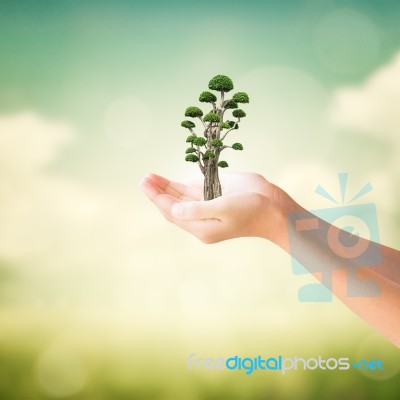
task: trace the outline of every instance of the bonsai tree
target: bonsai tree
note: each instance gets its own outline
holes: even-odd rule
[[[222,75],[217,75],[211,79],[208,85],[208,89],[218,92],[219,98],[213,93],[209,91],[202,92],[199,97],[200,102],[209,104],[211,108],[209,112],[205,115],[201,109],[195,106],[188,107],[185,112],[185,116],[200,121],[200,129],[203,134],[200,135],[195,132],[196,124],[191,120],[183,120],[180,125],[190,131],[186,141],[191,146],[186,149],[186,161],[198,164],[204,176],[204,200],[210,200],[222,195],[218,172],[218,168],[224,168],[228,167],[228,163],[224,160],[220,160],[220,156],[223,151],[228,148],[241,151],[243,147],[241,143],[234,143],[228,146],[224,141],[230,132],[239,129],[240,120],[247,115],[243,110],[239,108],[239,103],[249,103],[249,98],[247,94],[243,92],[238,92],[233,95],[231,99],[225,99],[225,94],[233,89],[233,82],[229,77]],[[234,120],[225,119],[225,114],[228,110],[232,110],[232,116]]]

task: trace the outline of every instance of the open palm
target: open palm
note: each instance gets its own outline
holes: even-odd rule
[[[278,203],[285,197],[280,189],[270,183],[259,174],[247,173],[228,173],[221,176],[222,196],[210,201],[203,201],[203,181],[202,177],[195,178],[186,184],[171,181],[158,175],[151,174],[142,181],[141,188],[162,213],[166,219],[194,235],[204,242],[211,243],[242,236],[258,236],[271,238],[273,224],[277,224],[277,219],[282,217]]]

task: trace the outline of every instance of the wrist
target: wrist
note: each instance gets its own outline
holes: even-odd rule
[[[290,252],[288,229],[288,214],[294,212],[299,212],[306,211],[302,207],[291,198],[288,194],[278,187],[274,185],[273,194],[270,199],[270,203],[269,210],[266,211],[266,221],[269,226],[264,231],[263,237],[271,241],[283,249],[287,252]]]

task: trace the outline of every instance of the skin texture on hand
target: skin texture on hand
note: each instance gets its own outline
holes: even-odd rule
[[[141,188],[148,197],[157,207],[166,219],[192,234],[205,243],[214,243],[229,239],[248,236],[266,238],[284,248],[288,248],[286,227],[286,212],[302,209],[282,190],[269,182],[261,175],[250,173],[228,173],[221,176],[221,181],[223,196],[209,201],[202,201],[203,185],[203,178],[194,179],[187,185],[175,182],[154,174],[148,175],[141,183]]]
[[[400,252],[373,242],[374,248],[382,252],[382,262],[378,265],[368,266],[356,265],[358,279],[373,281],[381,290],[377,296],[355,297],[348,294],[348,274],[350,270],[346,257],[340,256],[332,258],[332,252],[339,255],[338,249],[327,244],[326,240],[317,234],[306,239],[302,235],[287,218],[288,213],[295,212],[307,213],[314,221],[316,217],[298,205],[288,194],[278,187],[272,184],[260,175],[251,173],[228,173],[221,178],[223,196],[207,201],[202,201],[203,185],[203,178],[198,178],[187,184],[178,183],[154,174],[147,176],[140,184],[143,191],[162,213],[166,219],[195,236],[205,243],[214,243],[229,239],[248,236],[265,238],[275,243],[303,264],[316,278],[326,285],[322,276],[328,277],[332,284],[327,286],[336,296],[373,328],[380,332],[400,348]],[[340,229],[330,225],[322,220],[318,220],[321,225],[326,225],[339,234]],[[291,232],[291,246],[289,246],[289,232]],[[361,243],[368,240],[359,238]]]

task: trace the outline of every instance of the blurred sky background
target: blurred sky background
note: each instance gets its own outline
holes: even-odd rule
[[[377,205],[381,242],[400,249],[400,154],[400,2],[393,0],[201,1],[0,1],[0,398],[20,400],[63,397],[85,399],[305,398],[326,398],[320,392],[324,386],[335,398],[349,392],[353,398],[365,399],[398,393],[399,352],[339,303],[299,303],[296,291],[312,278],[292,275],[290,258],[274,245],[258,239],[240,239],[208,246],[166,222],[138,189],[138,183],[149,171],[182,181],[197,173],[197,167],[184,161],[186,131],[179,126],[186,106],[198,104],[197,97],[216,73],[232,77],[236,90],[248,92],[250,99],[241,128],[237,134],[246,151],[227,154],[230,170],[259,172],[289,192],[303,206],[312,210],[333,205],[313,192],[319,183],[339,199],[338,172],[349,172],[348,199],[369,181],[375,189],[356,203],[373,202]],[[374,376],[356,371],[326,373],[298,372],[284,377],[213,372],[200,373],[187,372],[187,356],[193,352],[200,356],[229,356],[233,354],[304,356],[322,355],[367,358],[371,353],[387,362],[385,373]]]

